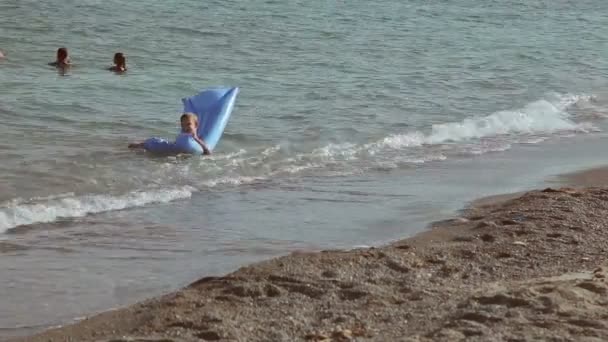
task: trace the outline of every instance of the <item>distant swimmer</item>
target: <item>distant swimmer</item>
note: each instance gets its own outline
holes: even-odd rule
[[[5,56],[1,50],[0,51],[0,59],[5,57]]]
[[[109,68],[110,71],[122,73],[127,71],[126,62],[126,58],[123,53],[119,52],[115,53],[114,57],[114,61],[113,59],[115,65]]]
[[[56,61],[49,63],[49,65],[54,66],[58,68],[66,68],[71,66],[71,61],[69,57],[67,48],[62,47],[57,50],[57,52]]]

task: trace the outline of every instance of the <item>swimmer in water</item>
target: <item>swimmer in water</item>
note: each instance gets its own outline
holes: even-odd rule
[[[56,61],[49,63],[50,66],[54,66],[57,68],[66,68],[71,66],[71,61],[69,57],[67,48],[62,47],[57,50],[56,59]]]
[[[109,68],[110,71],[122,73],[127,71],[126,62],[126,58],[123,53],[119,52],[115,53],[113,61],[115,65]]]
[[[203,154],[207,155],[212,154],[210,150],[204,141],[204,140],[199,137],[197,133],[198,123],[198,117],[193,113],[184,113],[180,118],[181,130],[181,134],[191,135],[194,140],[201,146],[203,150]],[[129,148],[144,148],[144,142],[139,143],[133,143],[128,145]]]

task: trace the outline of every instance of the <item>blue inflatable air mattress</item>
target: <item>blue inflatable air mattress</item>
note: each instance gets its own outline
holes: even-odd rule
[[[200,138],[204,140],[211,151],[215,148],[221,137],[232,112],[239,89],[236,87],[231,88],[218,88],[205,90],[194,96],[182,99],[184,107],[183,113],[189,112],[196,114],[198,118],[199,124],[197,131]],[[155,153],[166,154],[176,154],[180,153],[199,154],[203,154],[203,149],[191,136],[180,132],[174,143],[161,138],[150,138],[144,142],[144,148],[148,151]]]

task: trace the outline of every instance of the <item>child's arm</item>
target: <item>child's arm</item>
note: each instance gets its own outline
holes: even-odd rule
[[[132,143],[128,145],[128,148],[144,148],[144,143],[142,142],[140,143]]]
[[[195,140],[196,141],[200,144],[203,149],[203,154],[208,155],[212,154],[210,150],[204,141],[195,134],[194,134],[192,135]]]

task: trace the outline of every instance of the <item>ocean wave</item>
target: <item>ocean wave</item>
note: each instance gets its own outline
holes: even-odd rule
[[[433,125],[430,132],[426,134],[418,131],[409,133],[392,135],[370,145],[370,148],[380,148],[387,147],[395,149],[406,147],[439,144],[449,142],[454,142],[512,134],[549,134],[560,131],[587,131],[593,128],[587,123],[575,123],[565,109],[570,105],[576,102],[580,97],[568,96],[556,104],[543,100],[533,102],[518,110],[509,110],[496,112],[484,117],[474,118],[467,118],[460,122],[437,124]]]
[[[115,196],[102,194],[71,196],[60,195],[26,200],[18,199],[14,200],[5,207],[0,207],[0,233],[19,226],[41,223],[53,222],[61,218],[71,218],[82,217],[91,214],[136,207],[154,203],[164,203],[180,199],[190,198],[195,188],[186,186],[179,188],[150,190],[146,191],[134,191],[124,194]]]
[[[390,135],[369,143],[359,145],[350,143],[330,144],[312,151],[308,156],[314,159],[337,160],[335,159],[348,160],[357,159],[363,154],[380,156],[390,151],[407,151],[413,148],[429,148],[440,145],[452,144],[451,148],[460,152],[469,144],[471,154],[481,154],[486,152],[503,151],[509,149],[512,143],[517,143],[522,140],[528,143],[540,142],[552,134],[560,132],[589,132],[597,129],[589,122],[575,122],[573,116],[565,109],[582,101],[589,101],[592,96],[566,94],[549,100],[543,99],[530,103],[520,109],[499,111],[483,117],[475,117],[467,118],[459,122],[451,122],[431,125],[430,131],[426,132],[420,130]],[[499,141],[492,145],[493,138]],[[525,136],[534,136],[527,140]],[[476,141],[476,145],[470,143]],[[302,155],[299,159],[305,159]],[[457,143],[463,144],[458,147]],[[510,139],[500,138],[509,137]]]
[[[290,174],[302,172],[312,169],[330,169],[335,171],[337,163],[356,172],[355,168],[366,169],[376,169],[381,165],[383,169],[392,166],[399,167],[405,164],[416,164],[447,159],[451,155],[478,155],[509,150],[514,144],[532,144],[541,142],[556,134],[562,136],[566,133],[584,133],[597,130],[590,122],[578,122],[575,115],[566,111],[570,107],[592,101],[592,96],[567,94],[563,95],[551,94],[547,98],[532,102],[518,109],[498,111],[482,117],[470,117],[458,122],[451,122],[432,125],[428,131],[419,130],[389,135],[372,142],[360,144],[348,142],[330,143],[307,152],[294,154],[282,151],[283,147],[278,145],[269,148],[262,153],[263,157],[253,157],[248,160],[246,164],[257,165],[266,163],[271,155],[279,159],[270,175],[285,173]]]

